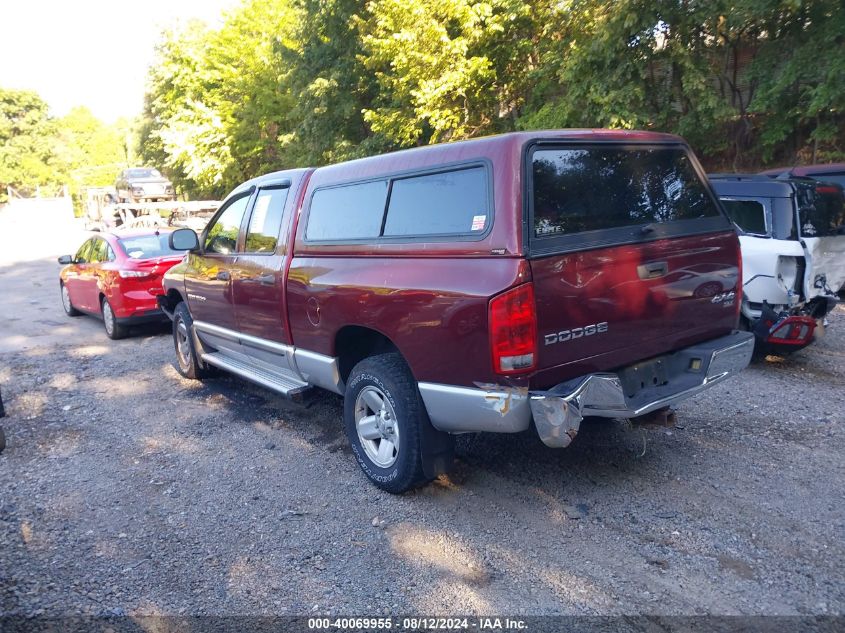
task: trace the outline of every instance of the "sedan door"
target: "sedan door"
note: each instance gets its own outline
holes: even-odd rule
[[[91,238],[83,243],[74,256],[74,263],[70,266],[65,274],[64,283],[68,291],[72,305],[80,310],[91,311],[89,296],[86,285],[91,276],[90,265],[91,254],[93,246],[94,238]]]

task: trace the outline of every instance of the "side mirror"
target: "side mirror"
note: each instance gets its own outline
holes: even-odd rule
[[[199,240],[197,234],[191,229],[187,228],[183,228],[172,232],[169,236],[168,242],[171,249],[179,251],[195,251],[199,249]]]
[[[58,258],[58,263],[64,265],[73,264],[74,260],[73,256],[69,255],[63,255]]]

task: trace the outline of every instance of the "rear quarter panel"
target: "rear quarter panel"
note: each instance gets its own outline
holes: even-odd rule
[[[500,137],[400,152],[318,169],[311,176],[303,198],[287,279],[288,309],[292,338],[297,347],[334,356],[337,333],[345,326],[362,326],[381,333],[392,341],[407,360],[417,380],[471,386],[476,382],[490,382],[498,380],[493,374],[487,327],[488,298],[527,278],[528,269],[521,257],[522,225],[522,196],[520,182],[521,140],[515,137]],[[486,163],[492,186],[493,223],[483,238],[476,240],[378,240],[365,243],[308,243],[305,238],[311,196],[317,188],[373,178],[394,176],[468,161]]]
[[[333,356],[336,334],[346,325],[357,325],[380,332],[394,343],[406,359],[417,380],[471,386],[476,382],[494,382],[487,326],[487,309],[489,297],[523,280],[527,274],[524,262],[515,258],[464,258],[306,257],[294,257],[288,277],[288,300],[293,339],[298,347]]]

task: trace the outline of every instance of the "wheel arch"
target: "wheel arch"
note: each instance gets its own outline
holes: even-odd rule
[[[182,293],[177,288],[169,288],[166,293],[159,298],[160,304],[164,304],[164,307],[171,313],[173,312],[178,304],[184,302],[190,311],[190,309],[186,300]]]
[[[401,352],[394,342],[384,333],[371,327],[356,325],[346,325],[339,329],[335,335],[333,349],[338,362],[338,369],[341,379],[345,385],[353,368],[361,361],[368,357],[384,353],[394,352],[399,354],[410,368],[406,357]]]

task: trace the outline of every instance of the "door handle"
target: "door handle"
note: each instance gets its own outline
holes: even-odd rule
[[[216,279],[222,281],[228,281],[232,278],[229,271],[219,271],[216,276]]]
[[[668,262],[650,262],[638,266],[637,268],[638,274],[641,279],[651,279],[665,276],[668,272]]]
[[[240,277],[241,281],[245,282],[254,283],[258,283],[267,285],[271,285],[275,283],[276,279],[275,275],[272,273],[267,273],[261,275],[245,277]]]

